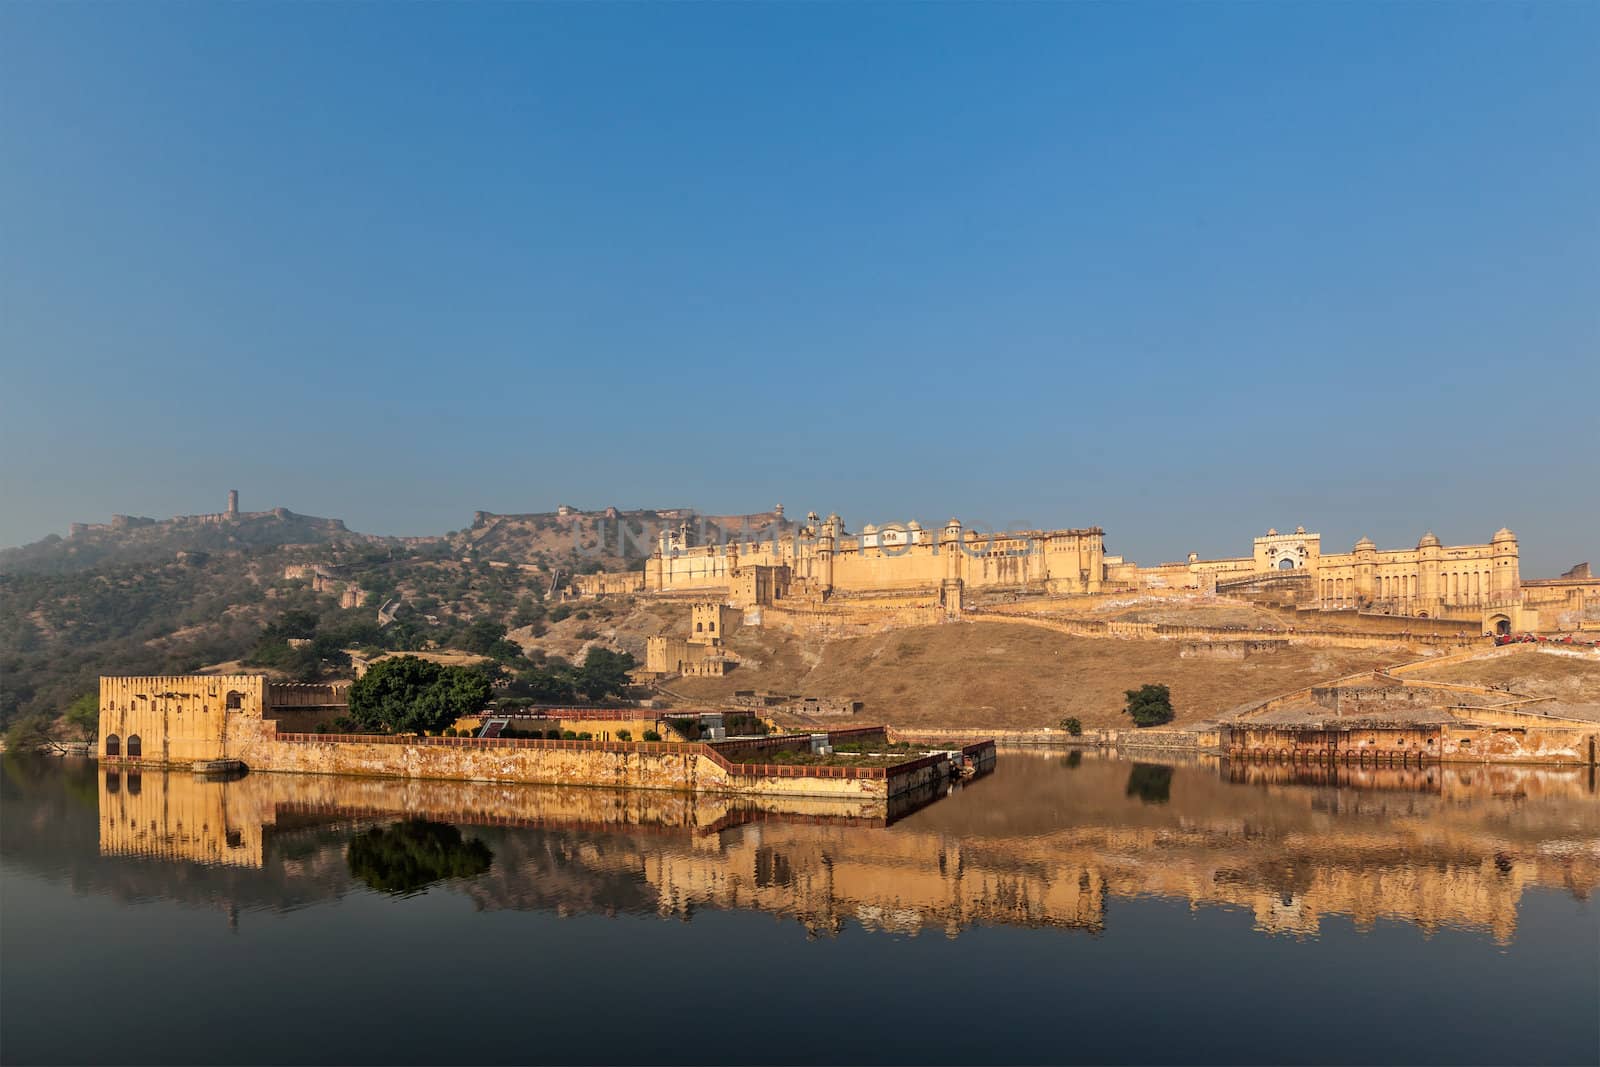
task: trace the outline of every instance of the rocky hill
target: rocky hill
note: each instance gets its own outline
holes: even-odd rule
[[[171,560],[180,552],[204,554],[271,549],[289,545],[317,545],[335,542],[374,543],[385,539],[352,533],[341,520],[301,515],[280,507],[268,512],[252,513],[229,519],[222,515],[182,516],[164,520],[118,515],[108,524],[75,524],[67,538],[55,534],[23,547],[0,549],[0,575],[31,574],[70,574],[94,569]]]
[[[593,645],[643,651],[637,625],[605,626],[616,607],[547,605],[551,592],[573,574],[643,565],[659,530],[688,524],[703,536],[782,521],[777,513],[704,519],[691,509],[578,511],[499,515],[479,511],[464,529],[428,537],[396,538],[351,531],[340,519],[311,517],[280,507],[269,511],[180,516],[164,520],[119,516],[104,524],[74,524],[67,536],[54,535],[23,547],[0,550],[0,728],[24,715],[52,715],[94,687],[101,673],[180,673],[224,662],[305,679],[337,675],[348,670],[338,649],[490,648],[510,629],[515,644],[536,655],[581,656]]]

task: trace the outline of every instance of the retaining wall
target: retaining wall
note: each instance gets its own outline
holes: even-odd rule
[[[488,781],[775,796],[886,799],[928,784],[949,772],[948,761],[942,754],[887,767],[810,766],[733,762],[714,746],[702,743],[673,743],[459,738],[279,733],[275,723],[256,720],[231,724],[229,758],[241,759],[254,770],[408,778]],[[884,735],[881,726],[829,732],[836,740]],[[782,746],[783,738],[739,743],[741,749]]]

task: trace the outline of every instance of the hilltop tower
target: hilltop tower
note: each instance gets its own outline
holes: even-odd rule
[[[239,514],[239,495],[237,489],[229,489],[227,497],[227,505],[226,514],[229,519],[237,519]]]

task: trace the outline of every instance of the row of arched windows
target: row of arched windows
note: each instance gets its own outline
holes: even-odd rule
[[[107,735],[105,739],[105,755],[112,757],[118,757],[124,754],[122,750],[122,741],[116,733]],[[129,735],[126,741],[126,757],[131,758],[142,758],[142,743],[140,735]]]
[[[1474,571],[1442,573],[1439,577],[1439,597],[1446,601],[1471,603],[1483,600],[1492,590],[1485,571]],[[1381,576],[1375,578],[1374,598],[1379,600],[1414,599],[1419,597],[1417,575]],[[1355,597],[1354,580],[1346,578],[1328,578],[1320,581],[1321,598],[1325,601],[1349,601]]]

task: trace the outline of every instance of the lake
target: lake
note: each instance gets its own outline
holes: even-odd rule
[[[1600,1057],[1600,799],[1593,770],[1481,767],[1363,770],[1126,761],[1096,754],[1003,751],[994,771],[889,821],[773,810],[679,794],[263,774],[216,782],[177,772],[107,773],[92,763],[5,758],[0,773],[0,1053],[6,1063],[1013,1062],[1597,1063]]]

